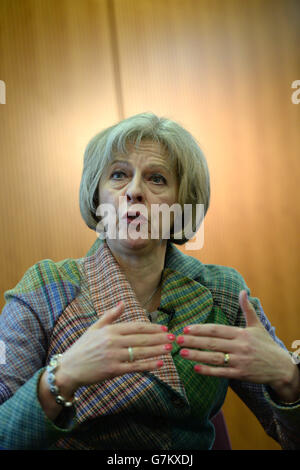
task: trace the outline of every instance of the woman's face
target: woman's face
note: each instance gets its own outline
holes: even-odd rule
[[[159,143],[148,141],[142,141],[137,151],[132,145],[132,151],[127,155],[115,157],[101,177],[98,190],[100,205],[107,204],[111,205],[117,214],[116,221],[116,237],[110,237],[108,233],[106,239],[109,244],[117,245],[124,248],[139,249],[146,246],[153,247],[162,239],[162,228],[161,217],[151,217],[151,208],[153,204],[158,205],[165,204],[169,207],[178,202],[178,181],[168,156],[164,153]],[[153,226],[160,233],[153,239]],[[171,228],[173,222],[172,211],[171,213]],[[137,213],[138,219],[132,216]]]

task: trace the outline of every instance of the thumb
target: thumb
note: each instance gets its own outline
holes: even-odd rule
[[[246,290],[242,290],[239,294],[239,303],[246,320],[247,327],[254,326],[261,326],[260,320],[259,319],[254,308],[248,299],[247,291]]]
[[[116,306],[104,312],[100,319],[95,322],[91,327],[93,329],[98,329],[103,327],[112,323],[123,313],[124,309],[124,301],[119,301]]]

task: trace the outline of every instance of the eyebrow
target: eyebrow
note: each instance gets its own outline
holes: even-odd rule
[[[166,171],[170,171],[171,169],[166,165],[162,163],[153,163],[148,166],[147,165],[147,169],[153,169],[160,168],[165,170]],[[131,164],[126,160],[113,160],[111,163],[111,165],[118,164],[123,164],[127,166],[131,166]]]
[[[126,160],[112,160],[110,164],[112,165],[115,164],[119,163],[124,164],[128,166],[130,165],[128,161]]]

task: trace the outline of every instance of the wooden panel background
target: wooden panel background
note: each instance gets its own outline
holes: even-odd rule
[[[110,125],[119,119],[111,38],[106,1],[40,0],[0,0],[0,28],[1,78],[6,84],[6,104],[1,106],[0,140],[1,144],[1,194],[0,205],[2,220],[1,240],[2,244],[1,269],[1,292],[16,283],[28,267],[40,259],[51,258],[56,260],[83,255],[87,246],[94,240],[95,234],[86,228],[81,218],[78,201],[84,148],[90,138],[102,128]]]
[[[300,3],[294,0],[132,0],[0,0],[0,79],[6,82],[6,105],[0,105],[1,178],[0,195],[2,256],[0,263],[1,307],[4,291],[16,284],[26,270],[39,259],[50,258],[56,260],[83,255],[96,236],[84,226],[79,213],[78,194],[85,145],[95,133],[123,118],[139,112],[150,111],[175,119],[195,135],[207,156],[212,178],[212,203],[205,222],[205,246],[200,252],[187,252],[205,262],[232,266],[242,273],[254,295],[260,298],[268,317],[275,326],[277,334],[290,349],[293,340],[300,339],[299,298],[297,292],[299,281],[298,218],[299,212],[298,165],[300,108],[291,101],[291,82],[300,78],[299,55],[299,37]],[[229,392],[224,409],[234,449],[279,449],[278,445],[266,436],[256,419],[233,393]]]

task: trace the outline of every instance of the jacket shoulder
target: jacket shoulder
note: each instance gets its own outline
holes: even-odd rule
[[[208,285],[216,290],[219,290],[233,292],[239,291],[242,289],[246,289],[247,287],[243,278],[241,274],[234,268],[226,266],[210,264],[202,264],[199,274],[199,276],[204,284]]]
[[[213,264],[204,264],[199,259],[182,252],[173,244],[168,248],[166,265],[199,282],[203,285],[215,291],[227,291],[231,292],[247,288],[244,280],[240,273],[235,268]]]
[[[81,260],[71,259],[67,259],[57,262],[50,259],[45,259],[38,262],[29,268],[15,287],[5,292],[4,297],[7,304],[14,299],[17,299],[23,303],[25,303],[29,306],[35,306],[34,310],[40,306],[41,310],[45,305],[52,310],[63,310],[76,296],[80,289],[81,278],[80,265]]]
[[[199,282],[209,289],[214,299],[214,303],[218,305],[225,314],[230,324],[244,326],[244,320],[239,303],[239,294],[241,290],[246,290],[249,296],[250,292],[246,284],[244,279],[240,273],[234,268],[220,265],[206,264],[202,264],[197,281]]]

